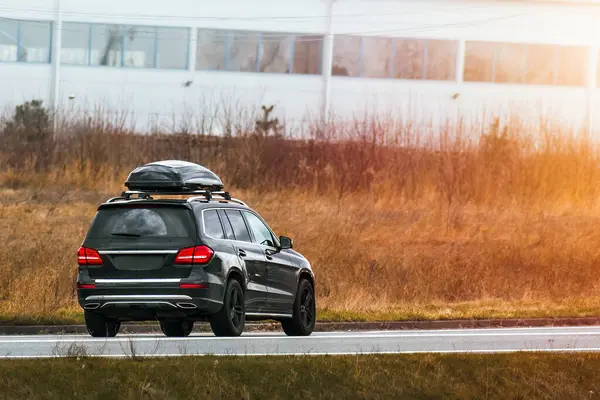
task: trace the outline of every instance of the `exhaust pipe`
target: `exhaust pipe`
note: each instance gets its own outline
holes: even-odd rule
[[[183,309],[194,309],[198,307],[195,304],[191,303],[177,303],[177,306]]]
[[[96,309],[101,305],[98,303],[89,303],[84,305],[84,309],[91,310]]]

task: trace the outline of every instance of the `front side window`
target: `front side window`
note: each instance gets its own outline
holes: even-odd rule
[[[274,247],[275,246],[273,238],[270,231],[266,225],[254,214],[249,212],[244,212],[244,214],[252,231],[257,243],[266,246]]]

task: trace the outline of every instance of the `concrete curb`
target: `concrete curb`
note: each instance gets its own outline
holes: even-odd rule
[[[506,319],[456,320],[412,321],[351,322],[332,322],[326,321],[318,322],[315,328],[316,332],[339,331],[403,330],[416,329],[426,330],[445,329],[451,329],[513,327],[537,327],[560,326],[587,326],[600,325],[600,317],[572,317],[570,318],[540,318]],[[28,326],[0,326],[0,335],[77,334],[88,334],[84,325],[30,325]],[[161,333],[158,324],[143,324],[129,323],[122,325],[120,333],[140,334],[145,333]],[[246,323],[246,331],[263,332],[282,330],[279,323]],[[195,323],[194,332],[210,332],[210,326],[206,323]]]

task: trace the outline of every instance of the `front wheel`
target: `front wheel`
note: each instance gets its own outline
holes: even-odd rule
[[[210,320],[211,329],[216,336],[240,336],[244,330],[245,324],[245,302],[244,293],[240,284],[236,279],[231,279],[227,284],[223,304],[219,312],[213,315]]]
[[[297,294],[293,307],[293,316],[289,319],[285,319],[281,321],[282,327],[287,336],[308,336],[313,332],[316,322],[316,304],[313,285],[306,279],[302,278],[299,283]]]
[[[118,334],[120,327],[120,322],[116,320],[109,319],[104,316],[103,315],[85,310],[84,312],[84,316],[87,332],[93,337],[114,337]]]

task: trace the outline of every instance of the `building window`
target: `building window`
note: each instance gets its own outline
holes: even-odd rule
[[[467,82],[492,82],[494,74],[494,43],[484,42],[475,42],[467,41],[465,44],[464,80]]]
[[[199,30],[197,42],[196,65],[196,70],[222,70],[248,72],[311,74],[318,74],[320,70],[320,62],[322,43],[322,37],[298,35],[291,33],[256,32],[248,31]]]
[[[293,56],[292,49],[293,51],[294,36],[284,34],[262,33],[260,38],[261,40],[259,48],[260,68],[260,72],[283,73],[290,73],[291,67],[291,59]]]
[[[322,50],[323,36],[297,36],[294,41],[293,64],[293,68],[292,72],[296,74],[321,74],[321,62]]]
[[[65,64],[110,66],[144,68],[176,68],[183,69],[187,67],[187,58],[188,28],[154,27],[148,26],[88,24],[67,22],[63,25],[61,57],[61,63]]]
[[[51,34],[52,24],[46,21],[20,21],[5,19],[0,19],[0,61],[15,61],[33,63],[50,63]]]
[[[61,60],[61,64],[90,65],[90,47],[91,29],[92,25],[83,23],[78,23],[64,22],[63,25],[62,37]]]
[[[132,26],[128,25],[123,27],[124,43],[124,54],[122,60],[122,66],[127,67],[138,67],[153,68],[155,65],[155,51],[157,36],[157,28],[144,26]]]
[[[527,53],[526,56],[527,66],[525,78],[527,84],[546,85],[551,85],[555,84],[558,70],[557,67],[557,58],[558,52],[556,51],[558,48],[552,45],[537,45],[527,45],[526,49]]]
[[[259,67],[258,60],[259,44],[261,35],[259,32],[241,31],[230,31],[228,37],[227,50],[226,69],[231,71],[248,72],[256,72]]]
[[[456,58],[458,46],[458,41],[438,40],[427,40],[426,64],[425,73],[425,79],[434,80],[454,80],[456,68]]]
[[[206,30],[199,30],[197,36],[196,69],[201,70],[221,70],[225,68],[227,47],[228,41],[226,31]]]
[[[366,37],[362,37],[362,47],[361,76],[375,78],[389,78],[392,76],[392,72],[394,51],[394,40],[390,38]]]
[[[584,86],[586,79],[587,51],[586,47],[509,43],[466,42],[464,81],[530,84],[535,85],[549,85]]]
[[[525,44],[509,43],[483,42],[466,42],[465,47],[464,81],[481,82],[514,83],[523,83],[526,69],[526,48]]]
[[[119,25],[92,25],[91,44],[91,65],[108,66],[122,66],[121,57],[123,42],[123,28]]]
[[[526,45],[518,43],[496,43],[494,45],[495,57],[493,81],[500,83],[524,83],[525,81],[526,62],[527,58]]]
[[[188,66],[188,52],[189,34],[190,30],[186,28],[159,27],[157,30],[155,67],[163,69],[186,69]]]
[[[559,46],[557,49],[557,70],[556,85],[567,86],[586,86],[586,75],[588,56],[588,48],[581,46]]]
[[[0,61],[17,61],[18,57],[19,33],[19,22],[14,20],[4,19],[0,19]]]
[[[394,46],[394,78],[401,79],[423,79],[425,75],[426,41],[422,39],[396,39]]]
[[[332,75],[339,76],[349,76],[356,77],[360,76],[361,50],[361,37],[345,36],[336,36],[334,39],[332,70]]]

